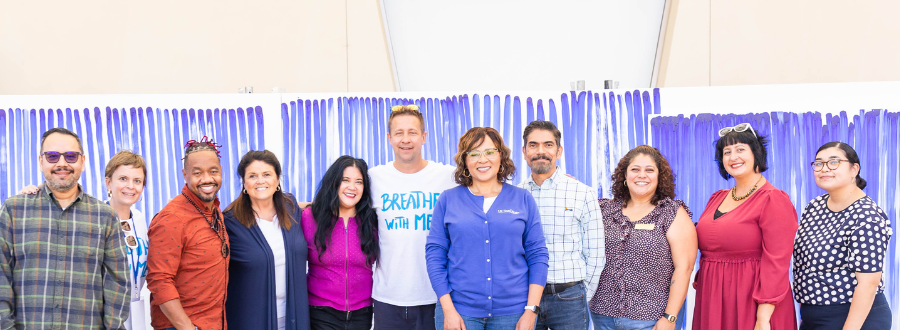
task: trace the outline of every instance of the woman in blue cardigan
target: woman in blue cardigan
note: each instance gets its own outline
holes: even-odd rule
[[[241,195],[225,209],[224,218],[230,240],[231,256],[229,267],[229,277],[226,306],[227,326],[232,329],[276,329],[305,330],[310,328],[306,273],[307,255],[307,245],[300,225],[301,211],[292,195],[282,192],[279,182],[282,167],[272,151],[249,151],[240,161],[237,172],[243,183]]]
[[[516,171],[510,157],[510,150],[505,146],[499,133],[493,128],[475,127],[466,132],[459,142],[459,151],[455,158],[457,165],[455,179],[460,185],[441,194],[435,206],[426,245],[426,263],[432,286],[439,299],[435,312],[435,326],[439,329],[533,329],[547,275],[549,257],[541,227],[537,205],[530,193],[525,190],[505,183]]]

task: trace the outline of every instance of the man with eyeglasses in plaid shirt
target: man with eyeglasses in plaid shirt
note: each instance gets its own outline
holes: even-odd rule
[[[542,226],[550,256],[548,279],[539,305],[536,309],[538,315],[535,329],[590,329],[590,318],[587,302],[596,290],[601,272],[605,264],[605,256],[603,223],[597,198],[596,190],[564,174],[557,165],[557,160],[562,156],[561,133],[553,123],[548,121],[534,121],[527,126],[523,133],[524,144],[522,153],[532,173],[519,187],[530,191],[539,207]]]
[[[6,200],[0,210],[0,303],[0,329],[125,329],[125,321],[128,317],[131,292],[125,246],[118,220],[113,210],[105,203],[83,192],[78,182],[85,163],[81,142],[76,134],[64,128],[53,128],[42,134],[39,161],[46,182],[36,195],[17,195]]]

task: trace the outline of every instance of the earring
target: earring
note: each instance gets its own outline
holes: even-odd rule
[[[281,191],[281,189],[280,184],[276,187],[276,191]]]
[[[464,176],[469,177],[471,177],[470,173],[469,173],[468,169],[464,169]]]
[[[108,194],[107,192],[108,198],[111,198],[111,191],[108,190]]]
[[[502,173],[504,169],[503,170],[503,165],[501,164],[499,168],[499,172]]]
[[[628,186],[627,185],[627,181],[623,181],[623,185],[627,188]]]
[[[242,191],[243,194],[248,194],[247,190],[245,189],[247,188],[243,188]]]

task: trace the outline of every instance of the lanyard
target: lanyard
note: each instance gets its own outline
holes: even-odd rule
[[[126,247],[128,250],[127,258],[129,254],[131,257],[129,263],[133,280],[133,285],[135,289],[138,289],[138,283],[137,279],[141,276],[138,274],[139,256],[137,250],[132,248],[128,246],[126,241]],[[132,230],[132,235],[134,235],[135,241],[139,248],[140,242],[136,233],[136,228],[134,225],[134,220],[133,213],[129,211],[129,219],[119,219],[119,223],[123,221],[128,222],[128,223]],[[122,229],[123,239],[127,239],[128,233]],[[107,206],[109,203],[107,200]]]

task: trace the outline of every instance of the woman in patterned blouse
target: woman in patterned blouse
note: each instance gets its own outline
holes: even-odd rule
[[[889,329],[891,325],[891,313],[884,294],[883,263],[891,235],[891,225],[886,215],[864,191],[867,183],[861,178],[859,159],[855,150],[847,144],[839,142],[830,142],[819,148],[815,160],[811,163],[817,185],[828,193],[814,199],[807,205],[800,222],[799,232],[794,245],[793,285],[795,298],[801,305],[801,329]]]
[[[646,329],[667,330],[681,327],[676,316],[679,312],[685,299],[697,252],[697,238],[690,212],[683,201],[674,199],[674,176],[667,161],[658,150],[643,144],[628,152],[620,161],[613,175],[613,199],[600,199],[599,203],[604,223],[605,237],[606,266],[601,275],[597,291],[590,302],[591,315],[596,329]]]

